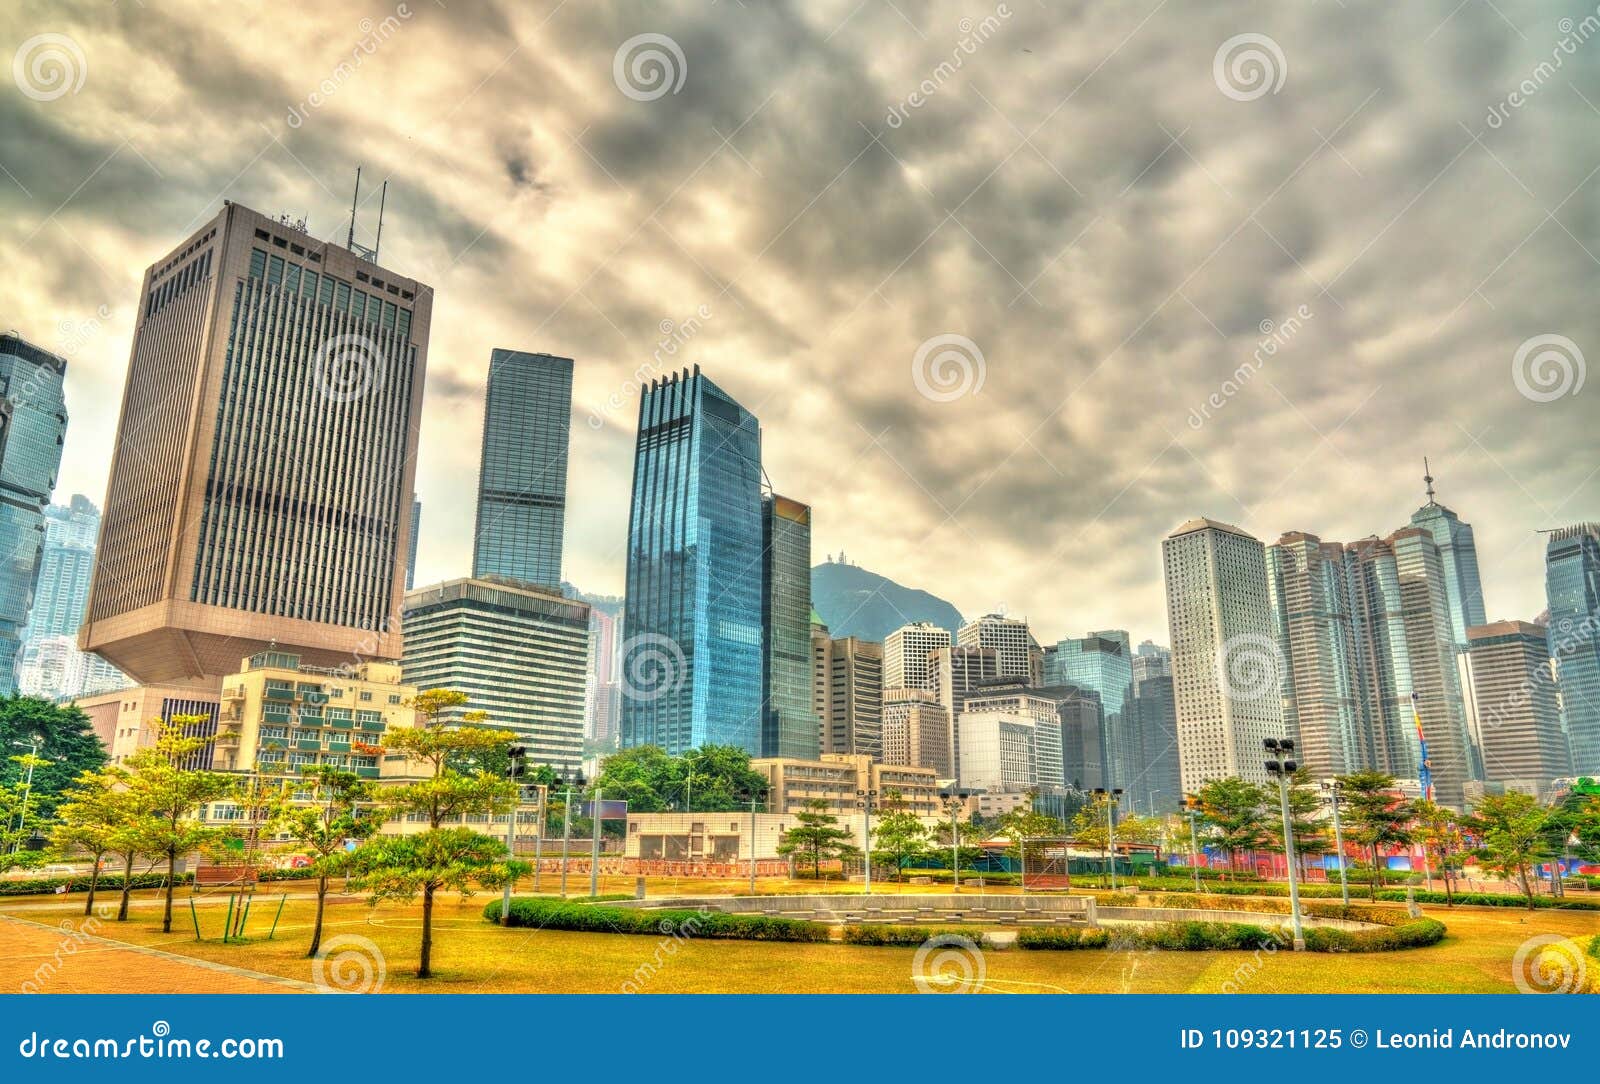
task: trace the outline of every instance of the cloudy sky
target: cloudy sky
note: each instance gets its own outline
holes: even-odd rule
[[[1541,527],[1600,517],[1594,386],[1578,390],[1589,357],[1600,357],[1600,20],[1582,4],[1313,2],[1229,4],[840,0],[800,3],[324,2],[292,21],[281,4],[26,2],[0,11],[12,77],[0,95],[0,322],[70,357],[68,435],[58,494],[102,498],[142,270],[226,200],[307,217],[314,235],[343,237],[355,166],[365,167],[363,234],[376,224],[376,180],[390,180],[382,262],[437,288],[417,488],[425,505],[419,579],[467,570],[483,384],[491,347],[546,351],[576,358],[566,576],[589,591],[620,592],[638,372],[695,363],[763,420],[766,469],[778,490],[815,505],[815,558],[834,552],[975,612],[1025,614],[1046,641],[1108,626],[1165,639],[1158,540],[1195,514],[1234,521],[1267,541],[1292,528],[1343,541],[1400,527],[1422,499],[1422,456],[1430,456],[1442,498],[1476,526],[1489,615],[1530,618],[1543,608]]]

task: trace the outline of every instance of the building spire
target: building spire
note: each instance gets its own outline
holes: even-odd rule
[[[1430,471],[1427,458],[1425,456],[1424,461],[1425,472],[1424,479],[1426,485],[1427,505],[1431,507],[1436,504],[1435,497],[1435,492],[1433,486],[1434,479]]]

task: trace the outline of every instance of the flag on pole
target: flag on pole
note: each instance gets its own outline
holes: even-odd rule
[[[1414,690],[1410,696],[1419,748],[1419,766],[1418,775],[1423,797],[1431,802],[1434,797],[1431,768],[1426,740],[1420,715],[1418,694]]]

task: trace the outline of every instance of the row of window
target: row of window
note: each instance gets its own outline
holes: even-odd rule
[[[265,281],[267,287],[279,289],[286,293],[314,299],[321,305],[332,306],[335,311],[348,312],[368,324],[398,331],[403,338],[409,339],[411,316],[410,311],[378,296],[354,289],[346,282],[299,266],[261,249],[252,249],[249,277]]]

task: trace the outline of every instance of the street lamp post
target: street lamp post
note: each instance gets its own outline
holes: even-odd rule
[[[1093,794],[1105,798],[1108,831],[1107,848],[1107,855],[1110,872],[1110,885],[1112,891],[1117,891],[1116,859],[1114,835],[1115,823],[1115,807],[1124,792],[1122,788],[1095,788]]]
[[[752,896],[756,893],[757,834],[757,796],[751,795],[751,832],[749,883],[749,889]]]
[[[1268,756],[1264,763],[1265,771],[1277,780],[1283,824],[1285,855],[1289,882],[1294,951],[1305,951],[1305,945],[1298,899],[1298,884],[1295,866],[1295,853],[1287,784],[1299,766],[1292,758],[1295,743],[1290,739],[1265,738],[1262,744]]]
[[[958,798],[951,796],[946,803],[951,818],[952,876],[953,892],[958,894],[960,885],[959,876],[959,826],[957,815],[963,804]]]
[[[1198,894],[1201,890],[1199,863],[1200,854],[1197,841],[1196,821],[1199,811],[1199,799],[1186,796],[1185,801],[1186,811],[1189,823],[1191,842],[1191,868],[1195,893]]]
[[[541,783],[537,788],[537,800],[534,877],[533,889],[536,894],[540,891],[542,856],[542,839],[547,826],[546,822],[548,787]]]
[[[570,850],[571,806],[574,785],[581,789],[586,783],[580,769],[574,779],[568,781],[565,791],[562,857],[560,883],[560,896],[566,899],[567,891],[568,861]]]
[[[864,893],[870,895],[872,890],[871,883],[872,868],[871,863],[871,815],[878,791],[871,789],[857,789],[858,806],[863,812],[864,835],[863,839],[864,875]]]
[[[1339,864],[1342,902],[1345,907],[1349,907],[1349,893],[1346,858],[1344,849],[1340,811],[1340,795],[1341,783],[1336,779],[1330,783],[1324,783],[1322,788],[1330,794],[1335,835],[1336,851]]]
[[[597,788],[594,793],[591,812],[592,826],[592,837],[590,883],[590,898],[598,897],[598,866],[600,854],[603,790]]]

